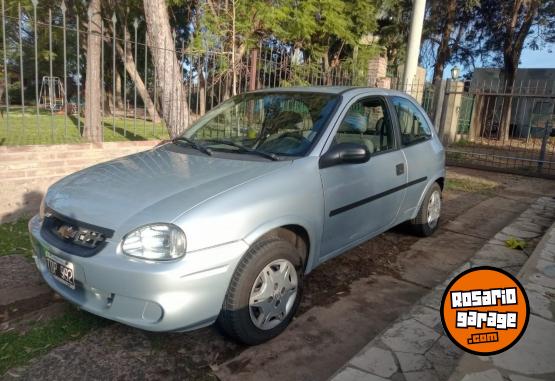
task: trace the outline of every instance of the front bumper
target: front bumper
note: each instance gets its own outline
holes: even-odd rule
[[[132,326],[151,331],[182,331],[194,329],[213,323],[219,314],[227,289],[236,266],[248,247],[243,240],[185,254],[184,258],[171,262],[148,262],[128,257],[118,251],[118,243],[111,242],[99,253],[91,257],[80,257],[66,253],[46,242],[41,236],[41,219],[36,215],[28,222],[37,267],[47,284],[67,300],[94,314]],[[71,289],[52,276],[45,264],[45,251],[70,263],[74,263],[75,290]]]

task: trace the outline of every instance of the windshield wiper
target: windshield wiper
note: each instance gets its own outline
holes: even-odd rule
[[[191,139],[182,136],[174,139],[171,141],[175,144],[179,144],[186,143],[193,148],[209,156],[212,156],[212,150],[202,145]]]
[[[280,161],[277,155],[273,153],[263,151],[247,147],[235,142],[230,140],[218,139],[212,139],[206,141],[212,144],[222,144],[231,146],[239,149],[239,152],[242,152],[251,154],[255,154],[269,159],[273,161]]]

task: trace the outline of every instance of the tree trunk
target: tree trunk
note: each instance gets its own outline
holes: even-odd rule
[[[206,89],[207,81],[204,74],[203,70],[202,69],[199,73],[199,90],[197,94],[199,98],[199,110],[197,110],[198,114],[198,115],[202,116],[205,114],[206,110]]]
[[[257,89],[257,66],[258,50],[259,49],[255,48],[250,51],[251,57],[250,61],[251,67],[250,65],[249,84],[249,91],[253,91]]]
[[[237,93],[237,78],[236,55],[236,40],[235,42],[236,36],[236,12],[235,1],[237,0],[232,0],[231,4],[232,6],[232,55],[231,59],[232,73],[232,94],[234,97]]]
[[[505,93],[511,93],[513,88],[519,63],[525,40],[529,33],[534,19],[537,15],[540,4],[540,0],[532,0],[528,1],[522,0],[515,0],[513,5],[511,14],[509,16],[503,43],[503,57],[504,61],[503,74],[503,78],[507,84],[504,88]],[[509,96],[507,100],[503,104],[499,129],[499,139],[505,140],[509,139],[512,105],[512,97]],[[525,7],[524,13],[521,12],[523,7]],[[522,21],[519,17],[523,17]],[[520,23],[520,28],[517,27]]]
[[[118,109],[123,109],[122,92],[122,80],[120,75],[117,69],[116,69],[115,73],[114,73],[116,94],[114,94],[115,98],[115,104],[116,108],[114,112]]]
[[[437,58],[434,66],[433,83],[439,83],[443,78],[444,69],[446,64],[450,58],[451,54],[450,40],[453,32],[456,12],[456,0],[448,0],[447,5],[446,3],[447,10],[445,22],[443,26],[443,31],[437,53]]]
[[[162,107],[162,116],[171,137],[175,137],[185,130],[188,126],[188,116],[189,112],[186,100],[186,92],[182,84],[181,63],[178,61],[175,50],[175,44],[172,34],[165,0],[150,0],[144,2],[145,20],[146,20],[148,40],[152,47],[151,51],[159,79],[158,84],[160,91],[160,96]]]
[[[116,44],[116,50],[121,59],[125,61],[125,65],[128,73],[131,79],[135,84],[137,88],[137,91],[142,99],[146,110],[150,116],[153,122],[157,123],[160,121],[160,117],[144,83],[138,71],[132,54],[130,48],[125,51],[119,41],[115,40]],[[126,29],[126,35],[129,36],[130,35]]]
[[[85,93],[85,119],[83,135],[86,139],[92,142],[102,142],[101,99],[101,46],[102,42],[101,27],[101,0],[91,0],[88,7],[88,13],[90,17],[88,24],[87,49],[87,59]]]

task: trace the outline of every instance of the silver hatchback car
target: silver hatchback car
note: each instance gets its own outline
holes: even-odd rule
[[[419,235],[430,235],[436,230],[441,210],[441,194],[445,176],[444,150],[425,112],[407,94],[379,89],[334,87],[266,89],[239,95],[219,105],[196,122],[186,133],[153,149],[90,167],[60,180],[48,190],[38,214],[29,223],[37,267],[47,283],[64,298],[89,312],[149,331],[185,331],[216,323],[230,336],[246,344],[255,345],[277,336],[290,322],[300,304],[304,276],[320,264],[407,220]]]

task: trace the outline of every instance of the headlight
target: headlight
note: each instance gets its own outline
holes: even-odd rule
[[[172,260],[184,256],[186,248],[186,238],[184,232],[177,226],[170,224],[164,224],[160,223],[143,226],[127,234],[122,241],[122,250],[124,254],[135,257],[151,260]]]

